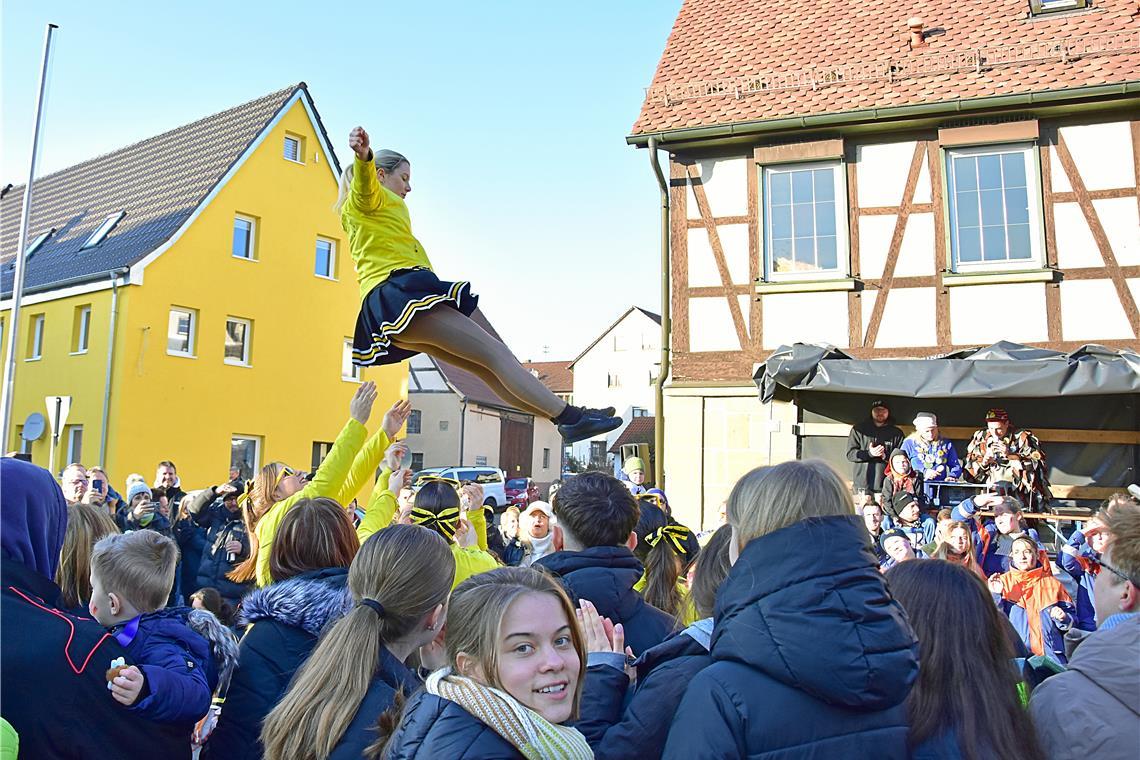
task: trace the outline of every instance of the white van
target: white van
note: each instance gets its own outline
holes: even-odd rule
[[[505,491],[505,476],[502,470],[493,467],[477,466],[455,466],[439,468],[429,468],[418,472],[413,476],[412,487],[414,491],[418,491],[425,476],[431,476],[447,478],[463,482],[470,482],[482,486],[484,493],[484,506],[492,506],[496,512],[505,509],[508,503]]]

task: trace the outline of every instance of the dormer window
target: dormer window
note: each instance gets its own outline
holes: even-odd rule
[[[81,247],[82,250],[97,246],[108,235],[121,219],[125,216],[125,212],[120,211],[107,217],[103,222],[84,243]]]
[[[1087,8],[1089,4],[1088,0],[1029,0],[1031,16],[1038,16],[1069,11],[1080,10]]]
[[[27,247],[25,255],[25,259],[30,259],[55,231],[56,229],[52,228],[36,237]]]

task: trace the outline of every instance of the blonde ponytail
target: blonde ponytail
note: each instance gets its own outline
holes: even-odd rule
[[[266,760],[325,760],[337,746],[358,710],[378,666],[380,645],[412,634],[427,615],[446,602],[454,577],[456,564],[446,541],[434,532],[418,526],[394,525],[377,532],[364,543],[349,569],[348,586],[357,605],[326,632],[311,655],[297,673],[287,693],[264,721],[261,736]]]

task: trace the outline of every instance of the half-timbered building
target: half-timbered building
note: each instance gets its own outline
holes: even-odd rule
[[[749,0],[685,0],[628,141],[667,152],[671,276],[671,371],[665,397],[665,463],[671,500],[691,523],[710,522],[735,479],[747,468],[796,456],[793,405],[760,403],[753,378],[756,365],[782,344],[828,343],[859,359],[923,357],[1005,340],[1068,352],[1088,343],[1137,350],[1140,342],[1140,8],[1134,0],[999,0],[984,4],[923,0],[907,5],[802,0],[776,4]]]

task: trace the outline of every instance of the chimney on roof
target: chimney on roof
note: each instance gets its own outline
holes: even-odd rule
[[[907,26],[910,34],[909,43],[909,47],[912,49],[923,47],[926,45],[924,38],[924,21],[918,17],[912,17],[907,20]]]

